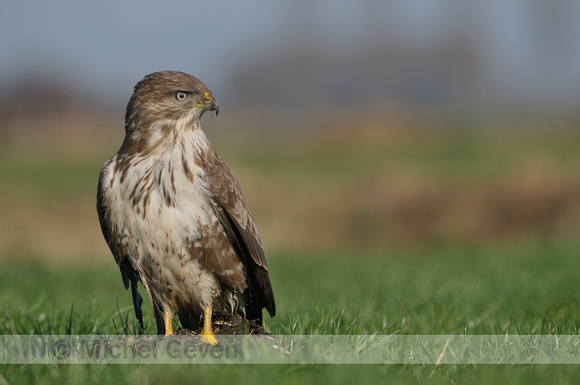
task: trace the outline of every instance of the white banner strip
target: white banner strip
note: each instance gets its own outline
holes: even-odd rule
[[[0,364],[415,364],[430,365],[453,364],[580,364],[580,335],[386,335],[284,336],[217,336],[218,344],[210,345],[201,341],[199,336],[150,336],[44,335],[0,335]]]

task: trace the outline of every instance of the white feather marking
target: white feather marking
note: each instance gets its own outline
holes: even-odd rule
[[[218,293],[220,285],[212,272],[204,270],[198,261],[187,260],[189,241],[201,237],[200,227],[211,226],[218,219],[213,216],[209,194],[209,184],[205,181],[206,172],[194,163],[194,158],[211,151],[211,145],[202,130],[181,119],[177,123],[173,136],[177,135],[179,145],[172,145],[170,140],[164,140],[145,156],[136,155],[122,183],[120,173],[113,173],[115,162],[119,161],[116,155],[110,160],[111,164],[104,177],[104,186],[110,186],[107,192],[107,200],[118,203],[110,205],[110,219],[117,229],[123,229],[122,237],[129,253],[135,260],[136,268],[140,272],[145,285],[162,304],[171,308],[188,303],[205,307],[211,305],[214,297]],[[135,207],[130,195],[136,188],[142,190]],[[187,167],[194,176],[191,182],[180,166],[183,162],[187,162]],[[155,143],[161,138],[156,129],[151,141]],[[181,289],[168,294],[168,287]],[[141,179],[149,173],[148,181]],[[171,195],[171,205],[167,196]],[[156,277],[149,281],[146,277]]]

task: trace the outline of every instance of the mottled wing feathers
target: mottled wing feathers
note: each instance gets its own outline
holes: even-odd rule
[[[259,307],[265,307],[271,316],[275,316],[275,303],[266,261],[264,253],[256,226],[242,194],[240,186],[229,168],[221,159],[217,158],[216,165],[209,170],[210,177],[213,181],[211,190],[215,214],[219,219],[238,255],[242,259],[247,270],[249,287]]]
[[[114,237],[111,227],[107,206],[105,202],[105,195],[104,176],[108,171],[110,163],[106,163],[100,174],[97,192],[97,210],[101,228],[104,237],[109,247],[112,251],[119,266],[125,290],[131,286],[131,290],[134,308],[136,316],[143,328],[143,317],[141,308],[143,301],[142,297],[138,292],[137,284],[140,280],[137,270],[134,268],[127,255],[123,255],[119,243]]]

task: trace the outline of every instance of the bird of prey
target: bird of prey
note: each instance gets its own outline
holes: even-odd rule
[[[200,127],[200,117],[207,111],[219,112],[218,104],[207,86],[197,78],[183,72],[163,71],[150,74],[138,82],[128,103],[125,116],[125,138],[117,154],[105,163],[99,177],[97,201],[97,209],[103,235],[120,269],[125,289],[131,288],[136,317],[143,327],[142,299],[136,286],[141,281],[151,302],[159,334],[173,335],[172,320],[177,313],[183,328],[200,331],[205,342],[216,343],[212,328],[212,317],[226,319],[236,314],[261,325],[263,307],[274,317],[275,304],[266,261],[257,229],[239,185],[231,170],[218,155]]]

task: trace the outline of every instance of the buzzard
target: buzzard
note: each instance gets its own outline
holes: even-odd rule
[[[141,281],[151,302],[159,334],[173,335],[172,321],[176,313],[184,329],[201,330],[204,341],[216,344],[212,328],[212,317],[226,319],[236,314],[261,325],[263,307],[274,317],[275,304],[266,261],[257,229],[239,185],[231,170],[218,155],[200,127],[200,119],[206,110],[219,112],[218,104],[207,86],[197,78],[182,72],[164,71],[149,74],[137,84],[126,108],[125,121],[125,138],[117,154],[105,163],[99,177],[97,201],[97,209],[103,235],[120,269],[125,288],[131,290],[136,317],[143,326],[142,299],[136,286]]]

